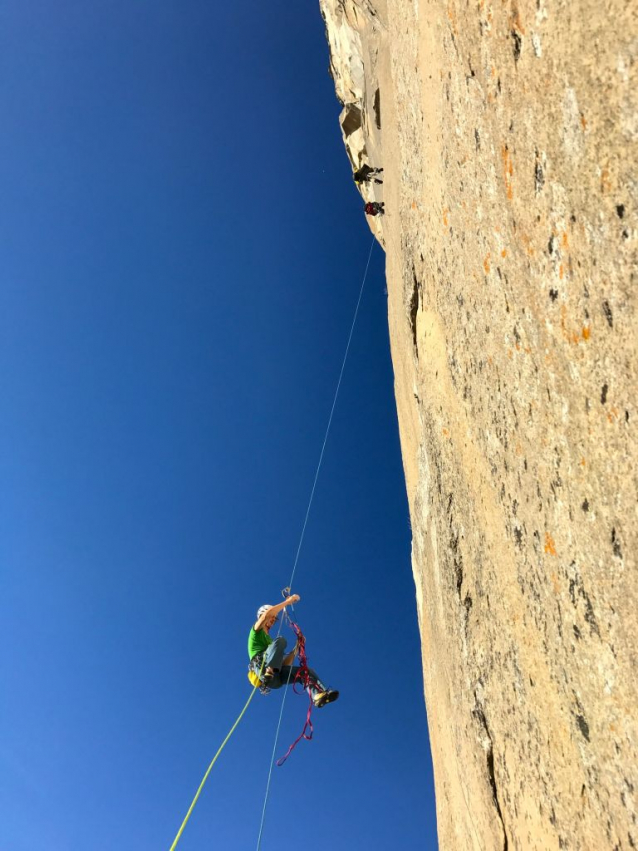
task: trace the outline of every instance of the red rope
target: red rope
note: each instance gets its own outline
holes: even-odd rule
[[[293,690],[299,694],[296,688],[297,683],[301,682],[304,689],[308,691],[309,701],[305,724],[303,728],[296,740],[292,743],[284,756],[278,760],[276,764],[279,767],[283,765],[298,743],[303,739],[310,741],[313,735],[313,725],[311,719],[311,715],[314,704],[313,703],[311,687],[316,685],[309,672],[306,652],[305,647],[305,638],[301,631],[300,627],[290,618],[288,614],[284,611],[285,616],[290,626],[296,634],[297,654],[299,658],[299,669],[296,674],[292,684]]]

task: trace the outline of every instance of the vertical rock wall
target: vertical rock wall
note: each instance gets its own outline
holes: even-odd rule
[[[345,116],[356,107],[361,116],[359,137],[343,132],[352,161],[384,165],[386,217],[373,225],[386,249],[390,329],[402,447],[413,531],[413,564],[421,629],[425,689],[435,774],[440,847],[446,849],[580,849],[630,849],[638,846],[637,591],[636,297],[638,93],[638,12],[635,4],[499,0],[495,2],[322,0],[334,78]]]

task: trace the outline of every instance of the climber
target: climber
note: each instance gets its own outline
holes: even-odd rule
[[[385,213],[384,202],[375,202],[367,202],[364,209],[366,214],[371,216],[382,215]]]
[[[378,184],[382,184],[383,181],[377,177],[373,177],[373,175],[377,175],[383,172],[383,168],[373,168],[366,163],[353,173],[354,182],[359,185],[365,182],[372,181]]]
[[[296,654],[296,648],[285,656],[286,640],[282,635],[273,640],[269,635],[269,631],[277,620],[279,612],[300,600],[299,595],[291,595],[278,605],[262,605],[257,612],[257,620],[249,632],[248,651],[250,661],[249,670],[258,676],[263,686],[273,690],[293,683],[301,667],[292,665]],[[339,698],[339,692],[325,687],[313,669],[308,669],[310,683],[309,690],[315,707],[321,707]]]

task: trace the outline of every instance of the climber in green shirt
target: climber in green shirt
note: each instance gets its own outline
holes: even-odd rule
[[[298,595],[291,595],[278,605],[262,605],[257,612],[257,620],[250,631],[248,641],[248,651],[250,662],[250,668],[259,678],[264,686],[274,689],[293,683],[300,668],[292,664],[296,654],[295,648],[290,654],[285,654],[287,642],[282,635],[273,640],[268,633],[277,620],[280,612],[301,599]],[[340,692],[325,687],[313,669],[308,668],[310,684],[309,689],[314,705],[320,707],[337,699]]]

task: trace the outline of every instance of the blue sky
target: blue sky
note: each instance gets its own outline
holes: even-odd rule
[[[0,847],[9,851],[149,851],[169,847],[209,761],[247,698],[246,637],[258,605],[276,601],[290,574],[371,239],[340,137],[323,25],[316,2],[229,3],[7,0],[0,11],[0,234],[0,517],[0,730]],[[284,767],[275,770],[261,848],[280,848],[288,831],[307,849],[435,849],[435,813],[410,554],[410,534],[392,384],[383,254],[376,246],[296,576],[297,617],[305,631],[310,661],[342,698],[316,715],[315,740],[301,743]],[[179,848],[243,851],[256,843],[281,693],[256,698],[213,771]],[[279,752],[283,753],[302,727],[306,698],[290,695],[286,702]]]

